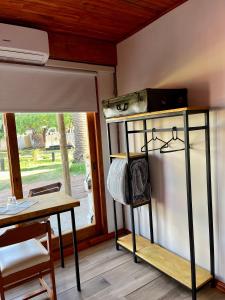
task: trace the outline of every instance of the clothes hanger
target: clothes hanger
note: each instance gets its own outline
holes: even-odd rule
[[[156,130],[154,127],[152,130],[152,138],[145,144],[141,147],[141,152],[146,152],[146,148],[148,152],[158,150],[160,150],[162,147],[152,149],[148,149],[148,144],[153,141],[153,142],[155,141],[159,141],[163,143],[164,145],[162,146],[165,146],[166,142],[156,136],[155,135]]]
[[[175,128],[174,126],[172,129],[172,138],[163,145],[160,149],[160,153],[169,153],[181,151],[185,150],[185,147],[177,149],[171,150],[165,150],[165,148],[169,148],[169,144],[173,141],[179,141],[183,143],[184,145],[184,141],[178,137],[177,130],[176,126]]]

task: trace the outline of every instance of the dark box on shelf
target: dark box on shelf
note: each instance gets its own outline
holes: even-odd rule
[[[133,114],[151,112],[165,110],[180,108],[188,106],[187,93],[187,88],[177,89],[158,89],[146,88],[146,89],[136,92],[114,98],[103,100],[103,110],[105,118],[109,118],[121,116],[131,115]]]

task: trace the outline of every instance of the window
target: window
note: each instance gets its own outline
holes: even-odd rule
[[[80,200],[80,207],[75,209],[78,234],[78,239],[84,239],[105,232],[107,228],[104,201],[104,190],[99,183],[101,168],[97,158],[101,151],[96,147],[99,147],[97,130],[98,126],[96,113],[66,113],[62,114],[50,113],[16,113],[15,115],[8,112],[5,116],[6,131],[8,140],[7,145],[10,160],[13,167],[9,168],[11,172],[12,192],[19,198],[28,196],[30,189],[60,181],[62,184],[62,191],[72,195],[72,197]],[[71,226],[66,214],[61,214],[63,232],[65,235],[65,241],[70,236]],[[59,233],[55,216],[51,216],[51,222],[55,235]]]

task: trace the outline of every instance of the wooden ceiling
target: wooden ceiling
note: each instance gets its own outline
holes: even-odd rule
[[[77,36],[82,39],[86,39],[95,43],[103,42],[103,45],[114,45],[131,35],[152,22],[164,14],[188,0],[1,0],[0,7],[0,22],[25,26],[41,29],[46,31],[55,36],[61,34],[68,36]]]

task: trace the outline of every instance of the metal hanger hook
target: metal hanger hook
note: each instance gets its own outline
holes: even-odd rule
[[[177,127],[173,127],[172,130],[172,138],[173,140],[177,140],[178,138],[177,131]]]
[[[152,128],[152,140],[154,141],[158,138],[155,136],[156,130],[156,128]]]

